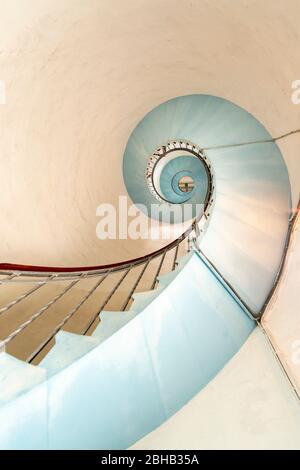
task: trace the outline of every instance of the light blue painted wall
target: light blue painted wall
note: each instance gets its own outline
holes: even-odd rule
[[[160,424],[182,406],[212,379],[241,346],[255,326],[197,256],[193,256],[174,280],[159,296],[128,324],[107,340],[46,381],[0,407],[0,448],[95,448],[125,448]],[[216,194],[215,203],[205,235],[201,242],[201,248],[249,305],[256,310],[260,308],[273,282],[279,265],[286,234],[290,204],[290,189],[287,171],[278,147],[274,144],[256,144],[251,146],[207,151],[216,176]],[[269,134],[258,121],[245,111],[225,100],[211,96],[195,95],[175,99],[156,108],[141,122],[128,142],[124,158],[124,176],[127,183],[129,175],[134,172],[133,188],[138,202],[152,201],[143,179],[146,157],[159,145],[172,138],[189,140],[201,147],[269,138]]]
[[[180,156],[167,163],[161,172],[160,179],[160,188],[163,196],[169,201],[173,203],[181,203],[186,201],[190,204],[203,204],[207,193],[208,185],[208,180],[204,166],[198,158],[187,156]],[[191,176],[194,181],[194,189],[189,193],[183,193],[178,187],[178,181],[184,176]]]
[[[208,383],[238,350],[255,326],[229,294],[197,256],[193,255],[176,277],[145,309],[123,328],[103,343],[40,385],[0,408],[0,448],[107,449],[126,448],[159,425],[180,408]]]
[[[215,178],[215,190],[214,205],[211,211],[205,234],[201,242],[201,248],[228,281],[256,313],[260,311],[272,286],[279,268],[286,237],[291,206],[291,194],[288,172],[280,151],[276,143],[250,145],[239,147],[207,150],[206,153],[211,163]],[[222,98],[208,95],[189,95],[172,99],[162,104],[148,113],[131,134],[124,154],[123,165],[124,182],[133,201],[147,205],[156,202],[145,184],[144,176],[147,158],[156,148],[169,140],[188,140],[201,148],[245,142],[270,139],[270,134],[256,118],[240,107]]]
[[[147,160],[154,150],[159,146],[173,139],[180,140],[187,140],[197,145],[201,148],[211,146],[237,143],[237,142],[270,138],[270,134],[252,115],[238,106],[220,97],[198,94],[200,95],[189,95],[175,98],[163,103],[151,111],[144,117],[133,131],[129,139],[125,150],[123,162],[123,172],[125,184],[128,192],[134,202],[147,205],[157,200],[150,194],[144,179]]]

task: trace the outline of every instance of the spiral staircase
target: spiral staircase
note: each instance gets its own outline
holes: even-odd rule
[[[214,95],[197,92],[162,101],[136,122],[122,154],[123,181],[130,199],[147,219],[152,206],[159,203],[160,215],[150,212],[158,224],[178,224],[176,213],[171,221],[163,217],[174,207],[191,207],[191,212],[184,214],[185,230],[172,241],[137,257],[122,257],[123,261],[73,266],[62,261],[59,265],[0,263],[0,449],[119,449],[300,448],[300,430],[299,373],[287,350],[299,328],[297,313],[298,300],[295,292],[299,278],[299,206],[295,209],[295,201],[299,199],[298,183],[281,143],[293,140],[292,133],[271,135],[258,119],[233,101]],[[182,192],[179,183],[185,177],[192,178],[193,186]],[[282,311],[288,306],[290,320],[283,323]],[[89,201],[93,197],[86,186]]]

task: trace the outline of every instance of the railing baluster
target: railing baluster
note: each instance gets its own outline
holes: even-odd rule
[[[173,271],[175,269],[179,250],[179,244],[195,229],[194,225],[188,228],[178,239],[173,241],[166,246],[148,255],[114,264],[78,268],[74,267],[63,268],[59,267],[32,266],[0,263],[0,275],[3,276],[0,280],[0,285],[12,283],[32,283],[34,286],[0,308],[0,315],[6,312],[23,300],[27,298],[48,283],[53,282],[61,281],[69,283],[62,291],[40,308],[6,337],[2,342],[0,339],[0,350],[3,350],[7,344],[15,338],[34,321],[40,317],[82,279],[87,279],[91,277],[98,279],[96,284],[93,287],[77,305],[69,311],[63,319],[47,337],[35,349],[26,360],[32,362],[54,337],[58,332],[88,299],[109,274],[119,272],[124,273],[115,286],[108,294],[100,307],[98,312],[92,316],[84,330],[83,335],[87,333],[101,312],[115,293],[132,268],[143,265],[142,269],[121,308],[123,312],[127,307],[149,264],[155,258],[159,259],[159,264],[157,269],[150,290],[154,290],[165,261],[166,255],[173,249],[175,249],[175,253],[172,266]],[[156,159],[159,160],[165,150],[161,149],[160,153]]]
[[[20,302],[24,299],[28,297],[36,291],[42,287],[47,283],[47,281],[55,277],[57,275],[52,275],[43,281],[38,281],[38,285],[35,286],[28,291],[23,294],[22,294],[16,299],[10,302],[0,309],[0,315],[7,311],[14,306]]]
[[[179,247],[179,242],[176,246],[175,251],[172,267],[172,271],[174,271],[176,267],[178,252]]]
[[[7,337],[2,341],[0,341],[0,348],[7,345],[10,341],[20,333],[35,320],[39,317],[48,309],[61,298],[69,291],[81,280],[82,280],[83,276],[82,276],[78,279],[73,281],[61,292],[52,299],[45,305],[41,308],[33,315],[26,321],[23,323]]]
[[[157,281],[159,275],[165,258],[167,251],[166,249],[163,254],[160,262],[152,284],[150,290],[153,290],[155,288]]]
[[[130,271],[131,269],[131,267],[129,267],[121,278],[117,283],[114,288],[110,292],[103,303],[102,304],[97,312],[90,320],[84,330],[82,334],[83,335],[85,335],[92,325],[97,318],[100,314],[103,309],[107,304],[111,298],[117,290],[123,281]]]
[[[9,282],[10,281],[16,277],[20,276],[19,275],[19,274],[14,273],[8,276],[3,279],[0,280],[0,285],[2,285]]]
[[[121,308],[121,311],[125,311],[125,310],[135,291],[143,275],[149,264],[151,260],[150,258],[145,264],[144,267],[141,272],[136,281],[127,298],[123,304]]]
[[[26,360],[28,361],[26,362],[32,362],[35,358],[43,349],[54,337],[58,332],[67,322],[78,310],[88,299],[95,291],[106,278],[110,272],[109,270],[103,277],[100,278],[100,279],[93,287],[75,307],[68,313],[66,317],[64,317],[64,320],[59,323],[55,329],[38,347]]]

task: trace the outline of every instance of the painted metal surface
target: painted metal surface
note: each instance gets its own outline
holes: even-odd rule
[[[47,436],[42,444],[47,448],[93,449],[126,448],[158,426],[178,410],[209,382],[238,350],[256,325],[246,315],[197,256],[193,255],[176,277],[139,315],[101,344],[50,378],[41,386],[35,387],[16,401],[22,408],[11,414],[15,400],[0,408],[6,419],[0,422],[0,431],[3,437],[0,444],[6,448],[36,447],[41,445],[43,435]],[[46,402],[41,413],[31,406],[33,395],[43,391],[44,384],[46,388]],[[30,423],[44,414],[48,419],[39,423],[36,428]],[[27,433],[31,434],[30,442],[23,439]],[[15,433],[17,421],[21,423]],[[23,420],[24,412],[28,418]]]
[[[160,189],[164,197],[173,203],[181,203],[187,201],[191,204],[196,203],[200,204],[204,202],[208,187],[206,172],[200,160],[194,157],[186,156],[178,157],[166,164],[166,165],[161,172],[160,177]],[[181,177],[186,175],[192,177],[195,185],[193,189],[190,193],[184,193],[179,189],[178,184]]]
[[[284,246],[291,206],[291,193],[288,172],[280,151],[276,143],[250,145],[241,147],[205,150],[213,169],[215,180],[215,193],[214,202],[204,236],[201,243],[201,248],[252,309],[258,312],[264,303],[276,275]],[[201,148],[245,142],[270,139],[270,134],[257,119],[245,110],[226,100],[215,96],[203,95],[189,95],[172,99],[160,105],[147,114],[134,130],[129,140],[125,151],[123,165],[124,179],[128,192],[134,201],[148,205],[154,202],[143,180],[144,165],[148,156],[158,144],[175,138],[193,142]]]
[[[40,363],[40,367],[44,368],[47,372],[48,377],[53,375],[59,371],[65,368],[76,360],[77,360],[100,343],[96,338],[89,337],[67,332],[61,330],[55,337],[55,345]]]
[[[46,373],[44,369],[30,365],[4,352],[0,352],[0,407],[5,404],[5,403],[14,399],[21,394],[29,390],[33,387],[46,379]]]
[[[135,444],[132,449],[243,449],[300,449],[300,405],[273,354],[264,335],[260,329],[256,328],[238,352],[227,364],[224,368],[208,385],[177,413],[153,432]]]

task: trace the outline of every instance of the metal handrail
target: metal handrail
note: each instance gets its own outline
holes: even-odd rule
[[[110,291],[108,295],[97,311],[89,321],[82,333],[82,335],[86,335],[89,330],[98,317],[114,294],[118,289],[127,275],[128,275],[131,269],[131,267],[125,271],[125,272],[121,278],[117,283],[114,288]]]
[[[300,213],[300,197],[296,209],[292,214],[289,221],[288,229],[286,235],[285,244],[278,270],[275,277],[273,284],[268,294],[260,311],[256,313],[251,308],[241,297],[230,283],[224,277],[213,263],[208,258],[195,242],[193,244],[194,251],[199,255],[202,260],[226,288],[227,290],[242,308],[249,317],[259,323],[280,281],[285,264],[290,243],[293,231]],[[195,225],[196,240],[197,238],[198,225]]]
[[[193,248],[195,252],[214,275],[221,283],[235,300],[242,308],[247,315],[253,320],[255,320],[259,317],[257,315],[240,296],[234,288],[224,277],[217,268],[207,257],[199,247],[194,244]]]
[[[100,278],[92,288],[74,308],[72,308],[59,324],[56,327],[46,338],[27,358],[27,362],[32,362],[49,343],[55,336],[79,309],[91,296],[102,283],[106,278],[110,272],[107,272],[104,276]]]
[[[102,274],[108,271],[115,272],[121,271],[126,269],[130,266],[138,266],[147,262],[150,258],[154,259],[164,253],[165,250],[169,251],[178,244],[182,242],[194,229],[195,221],[199,221],[201,214],[182,235],[163,247],[149,254],[136,258],[116,263],[103,265],[72,267],[43,266],[39,265],[28,265],[8,263],[0,263],[0,275],[9,274],[14,277],[26,276],[33,277],[48,277],[55,274],[55,281],[60,279],[65,280],[78,275],[85,273],[86,277],[95,276]],[[11,282],[10,279],[1,279],[0,283]],[[34,280],[30,282],[40,283],[40,280]]]
[[[162,255],[158,268],[154,277],[154,279],[152,284],[150,290],[153,290],[155,287],[160,273],[162,268],[163,262],[164,262],[167,251],[166,249]]]
[[[174,254],[172,262],[172,270],[176,269],[179,245],[193,233],[196,242],[200,234],[198,223],[199,216],[182,235],[166,246],[148,255],[131,260],[111,265],[91,267],[75,268],[51,268],[40,266],[25,266],[25,270],[11,271],[5,271],[6,277],[0,280],[0,285],[11,282],[22,281],[22,277],[36,278],[29,281],[35,283],[34,287],[23,293],[0,309],[0,316],[47,284],[57,281],[69,281],[67,286],[20,325],[0,342],[1,351],[13,340],[82,280],[95,276],[100,277],[94,285],[74,307],[65,314],[63,318],[38,346],[34,346],[33,350],[28,356],[26,360],[32,362],[42,353],[45,347],[53,340],[55,336],[67,323],[87,300],[96,292],[98,288],[110,274],[123,271],[123,274],[116,284],[108,293],[98,309],[88,320],[81,334],[86,335],[94,324],[106,305],[117,291],[124,280],[134,267],[144,264],[143,268],[139,274],[122,305],[121,310],[125,310],[140,282],[149,264],[155,259],[161,256],[158,268],[155,273],[151,288],[154,289],[163,266],[167,253],[174,249]],[[292,233],[300,208],[300,199],[296,211],[290,220],[286,238],[285,247],[277,274],[272,288],[261,311],[257,314],[253,311],[205,255],[194,242],[194,249],[218,278],[247,314],[255,321],[259,321],[267,305],[277,286],[283,270]],[[19,267],[22,265],[10,265]]]
[[[213,177],[211,169],[211,165],[207,157],[204,153],[202,149],[196,146],[196,145],[184,140],[176,140],[174,139],[167,142],[167,144],[160,147],[152,154],[148,162],[146,173],[146,179],[150,192],[161,202],[171,203],[161,195],[158,191],[155,185],[154,180],[154,175],[156,167],[160,160],[165,157],[172,152],[182,150],[193,155],[199,159],[203,165],[205,169],[207,175],[208,183],[208,188],[204,203],[204,213],[208,206],[210,200],[212,196],[213,188]]]
[[[67,287],[63,289],[63,291],[58,294],[42,307],[27,320],[21,324],[18,328],[8,335],[2,342],[2,347],[5,346],[12,340],[28,326],[35,320],[40,317],[40,316],[60,299],[78,283],[81,279],[80,277],[77,279],[72,281]]]
[[[129,294],[126,299],[121,308],[121,311],[125,311],[125,310],[133,295],[143,276],[151,260],[150,258],[145,264],[141,272],[133,286],[129,293]]]
[[[47,282],[76,278],[83,273],[88,277],[96,276],[106,273],[107,271],[114,272],[122,271],[132,267],[138,266],[161,255],[170,250],[178,245],[191,234],[195,227],[195,222],[199,221],[203,214],[199,214],[193,222],[191,226],[180,236],[165,246],[149,254],[136,258],[112,264],[88,266],[70,267],[49,266],[17,264],[13,263],[0,263],[0,275],[7,275],[7,277],[0,280],[0,285],[10,282],[25,282],[19,277],[29,277],[31,282],[40,283],[39,279],[33,281],[33,277],[40,278],[48,277]],[[190,143],[182,140],[178,141],[169,141],[166,147],[166,153],[176,150],[183,149],[191,153],[202,161],[207,173],[208,181],[208,189],[204,203],[204,214],[206,218],[209,216],[205,213],[208,208],[213,202],[213,193],[214,189],[213,180],[213,176],[211,170],[211,166],[201,149]],[[159,159],[166,154],[154,153],[159,158],[154,161],[154,169]]]
[[[281,278],[282,273],[285,265],[287,255],[290,244],[292,234],[298,218],[300,213],[300,197],[297,206],[295,210],[291,215],[290,219],[283,252],[278,270],[272,287],[265,301],[260,313],[260,318],[263,315],[276,289]]]
[[[175,250],[173,261],[172,267],[172,271],[174,271],[176,267],[177,263],[177,259],[179,246],[177,243]]]
[[[19,271],[5,271],[7,275],[4,279],[0,280],[4,284],[11,282],[17,282],[15,278],[20,282],[30,282],[35,285],[0,308],[0,317],[22,301],[32,295],[47,284],[59,281],[69,282],[67,286],[46,303],[8,334],[4,339],[0,340],[0,349],[2,350],[9,346],[12,341],[39,318],[82,280],[95,277],[101,279],[97,279],[96,283],[76,305],[71,310],[64,314],[62,320],[47,335],[38,345],[34,345],[33,349],[25,360],[32,363],[43,351],[56,335],[68,322],[91,296],[96,292],[98,288],[108,276],[114,273],[123,272],[122,276],[117,283],[108,293],[98,309],[89,319],[81,334],[86,335],[97,319],[104,308],[117,291],[125,278],[130,273],[132,269],[140,265],[144,265],[138,277],[135,281],[122,305],[121,310],[125,310],[138,286],[149,264],[155,259],[161,256],[159,267],[155,274],[151,288],[154,288],[159,274],[161,270],[167,253],[175,247],[175,255],[173,263],[173,268],[177,257],[179,246],[193,231],[198,222],[199,218],[193,221],[191,226],[178,238],[162,248],[145,256],[131,260],[111,265],[77,268],[52,268],[40,266],[33,266],[9,265],[9,268],[17,267]]]
[[[10,309],[26,298],[33,294],[35,292],[42,287],[46,285],[47,281],[47,279],[43,281],[38,281],[37,285],[33,287],[15,299],[4,306],[0,308],[0,315],[7,312]],[[53,279],[55,275],[51,275],[48,280]]]
[[[19,275],[18,273],[14,273],[10,275],[9,275],[5,278],[0,280],[0,285],[10,282],[16,277],[20,276]]]

